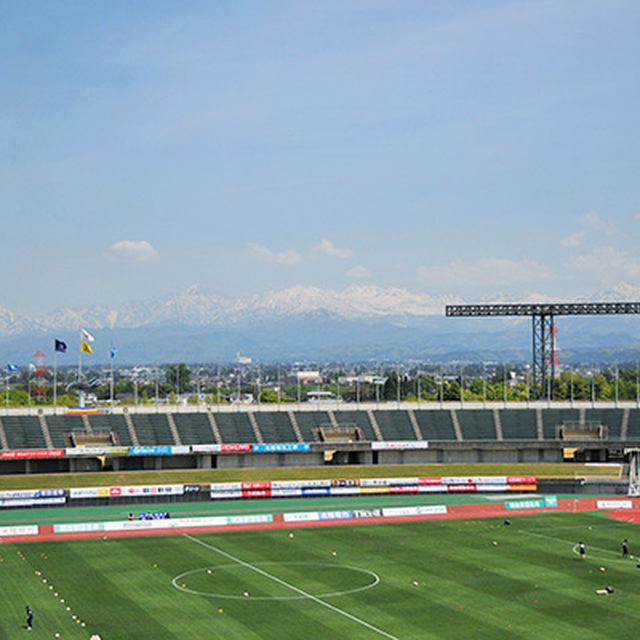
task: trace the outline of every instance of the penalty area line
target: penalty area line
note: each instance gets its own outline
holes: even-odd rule
[[[363,626],[374,632],[391,640],[398,640],[400,639],[351,614],[346,611],[335,606],[281,579],[274,575],[267,572],[260,568],[230,554],[219,548],[209,544],[189,534],[184,533],[183,536],[190,540],[199,544],[204,547],[217,553],[228,559],[269,579],[330,610],[349,619],[354,622]]]

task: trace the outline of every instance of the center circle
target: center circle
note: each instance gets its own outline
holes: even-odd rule
[[[380,578],[377,574],[370,570],[343,564],[331,564],[308,562],[265,562],[246,565],[236,563],[193,569],[182,573],[173,578],[172,583],[174,587],[183,592],[206,597],[235,600],[249,598],[253,600],[294,600],[312,598],[324,598],[342,596],[365,591],[374,587],[380,582]],[[270,567],[300,567],[307,571],[329,570],[333,572],[337,571],[347,574],[356,574],[356,578],[350,580],[367,581],[356,586],[334,591],[319,593],[314,593],[310,590],[301,588],[296,584],[292,584],[278,576],[272,575],[266,570]],[[191,582],[201,583],[205,580],[215,579],[222,570],[239,584],[238,579],[232,575],[242,570],[257,573],[285,588],[295,592],[291,595],[251,595],[246,591],[234,593],[224,593],[204,590],[199,584],[193,587],[186,584],[191,577]]]

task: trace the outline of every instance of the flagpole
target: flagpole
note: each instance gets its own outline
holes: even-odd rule
[[[81,381],[82,369],[82,343],[83,337],[82,330],[80,330],[80,341],[78,363],[78,386],[80,387]],[[78,390],[80,394],[80,388]]]
[[[54,388],[53,390],[54,402],[54,414],[57,407],[57,350],[54,342],[54,380],[53,384]]]

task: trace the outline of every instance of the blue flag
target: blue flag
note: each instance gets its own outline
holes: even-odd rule
[[[19,368],[17,365],[13,364],[8,364],[7,367],[7,371],[10,372],[15,372],[19,370]]]
[[[56,339],[55,338],[54,345],[55,351],[65,353],[67,350],[67,345],[64,341]]]
[[[118,351],[118,348],[116,347],[112,347],[111,350],[111,358],[114,359]]]

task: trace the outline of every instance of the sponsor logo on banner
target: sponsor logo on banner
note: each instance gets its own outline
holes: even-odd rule
[[[188,485],[184,485],[183,493],[187,494],[200,493],[202,488],[201,489],[201,485],[195,484],[186,484]]]
[[[379,486],[402,485],[414,485],[418,483],[418,479],[414,477],[415,478],[406,477],[408,478],[374,478],[362,479],[360,483],[362,487],[369,486]]]
[[[633,509],[633,504],[631,500],[597,500],[597,508],[600,509],[612,510],[619,509]]]
[[[190,447],[188,446],[181,445],[179,446],[172,446],[170,447],[172,456],[173,455],[183,455],[190,454],[191,452]]]
[[[262,481],[260,482],[242,482],[240,487],[244,490],[255,489],[271,489],[271,481]]]
[[[418,478],[418,483],[421,485],[439,485],[443,484],[443,479],[439,477],[433,477],[429,478]]]
[[[271,489],[242,489],[242,497],[251,498],[262,498],[271,496]]]
[[[380,442],[376,441],[371,443],[371,450],[411,450],[426,449],[430,447],[427,441],[388,441]]]
[[[310,450],[310,443],[270,443],[268,444],[252,444],[252,452],[305,452]]]
[[[418,493],[419,489],[418,485],[403,485],[401,486],[392,486],[388,489],[390,493]]]
[[[26,450],[8,450],[0,452],[0,459],[18,459],[41,458],[55,458],[64,457],[65,453],[65,449],[30,449]]]
[[[39,527],[36,525],[19,525],[17,526],[4,526],[0,527],[0,537],[25,536],[38,535],[39,531]]]
[[[30,507],[35,506],[58,505],[66,504],[66,497],[47,497],[45,498],[30,498],[6,500],[0,498],[0,507]]]
[[[282,488],[271,488],[271,497],[294,497],[303,495],[302,488],[290,488],[286,489]]]
[[[235,443],[231,444],[221,444],[221,452],[246,452],[251,451],[252,445],[248,443]]]
[[[302,487],[302,496],[309,496],[328,495],[332,492],[330,488],[314,487]]]
[[[73,488],[69,490],[69,496],[74,499],[83,498],[98,498],[109,497],[113,498],[124,497],[144,496],[167,495],[182,495],[184,492],[184,485],[155,485],[141,486],[123,486],[105,487],[83,488]]]
[[[295,513],[283,513],[283,520],[286,522],[302,522],[315,521],[319,520],[319,514],[316,512],[299,512]]]
[[[172,455],[174,447],[170,446],[136,446],[130,448],[129,451],[130,455],[134,456],[147,455]]]
[[[331,480],[331,487],[354,487],[359,486],[361,481],[358,479],[341,479],[337,480]]]
[[[242,483],[238,482],[231,482],[227,483],[210,483],[210,491],[217,491],[221,492],[226,491],[234,491],[242,489]]]
[[[385,494],[390,492],[390,488],[387,484],[387,486],[372,486],[366,487],[360,486],[360,493],[364,495],[365,494]]]
[[[383,515],[385,517],[407,517],[433,515],[441,515],[447,513],[447,505],[431,505],[429,506],[403,507],[391,508],[386,508],[382,509]]]
[[[197,453],[216,453],[222,451],[222,446],[218,444],[210,444],[206,445],[191,445],[192,452]]]
[[[382,517],[382,509],[375,508],[373,509],[361,509],[352,511],[354,518],[375,518]]]
[[[359,487],[330,487],[329,490],[330,495],[357,495],[361,492]]]
[[[246,515],[232,516],[227,517],[227,521],[229,525],[248,524],[256,524],[269,523],[273,522],[273,516],[269,514],[254,514],[250,515]]]
[[[327,520],[346,519],[350,519],[354,516],[350,510],[340,510],[338,511],[332,511],[318,512],[318,516],[319,520]]]
[[[526,500],[522,500],[505,502],[505,508],[510,510],[525,509],[539,509],[545,507],[545,503],[543,499],[530,499]]]
[[[473,492],[477,491],[477,486],[474,484],[448,484],[446,488],[448,492]]]
[[[38,489],[36,490],[24,490],[0,491],[0,499],[5,499],[9,500],[16,499],[37,498],[52,497],[60,497],[65,495],[65,489]]]
[[[330,480],[293,480],[289,481],[272,481],[271,484],[272,489],[279,488],[290,488],[313,487],[328,487],[332,484]]]
[[[507,484],[537,484],[537,476],[511,476],[507,478]]]
[[[212,491],[210,495],[212,500],[220,500],[238,498],[242,498],[244,493],[240,490],[233,490],[231,491]]]

